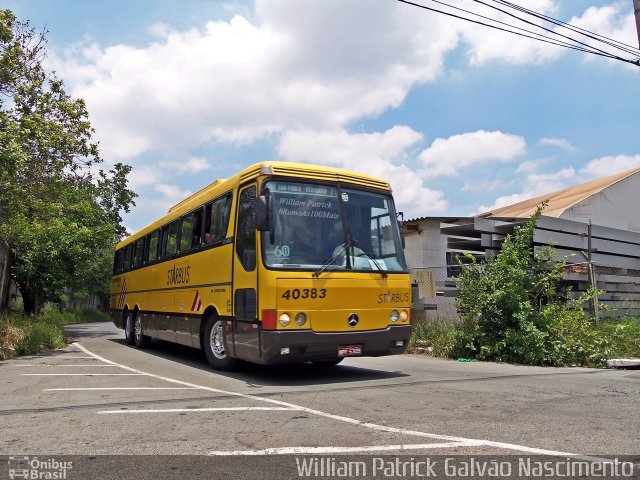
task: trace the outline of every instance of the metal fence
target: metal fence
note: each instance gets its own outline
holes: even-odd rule
[[[597,320],[608,317],[640,316],[640,270],[605,266],[601,266],[594,262],[568,263],[564,268],[561,286],[566,287],[570,298],[577,299],[592,287],[602,292],[592,301],[584,305]],[[446,265],[410,269],[412,285],[412,318],[417,322],[438,320],[443,321],[456,321],[460,319],[456,307],[457,287],[454,279],[460,272],[459,265]]]

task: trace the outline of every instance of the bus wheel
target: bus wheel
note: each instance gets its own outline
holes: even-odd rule
[[[318,367],[332,367],[337,365],[343,361],[343,357],[338,359],[325,361],[312,361],[313,365],[317,366]]]
[[[236,359],[231,357],[226,354],[223,321],[215,316],[211,316],[207,321],[205,328],[204,348],[207,359],[210,365],[216,370],[229,371],[233,369],[236,363]]]
[[[130,312],[126,311],[124,315],[124,324],[125,340],[126,344],[130,345],[134,345],[135,338],[134,340],[133,324]]]
[[[140,314],[137,310],[134,313],[133,327],[135,347],[142,349],[149,347],[151,338],[149,336],[143,335],[142,330],[142,319]]]

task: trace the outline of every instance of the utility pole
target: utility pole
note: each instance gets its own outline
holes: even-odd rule
[[[640,0],[633,0],[634,12],[636,23],[638,38],[638,42],[640,48]]]

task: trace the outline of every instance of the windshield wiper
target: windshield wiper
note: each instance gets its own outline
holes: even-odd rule
[[[357,256],[366,258],[366,259],[370,260],[381,273],[383,279],[388,277],[388,275],[386,272],[380,265],[376,259],[372,257],[363,250],[362,249],[358,247],[361,252]],[[354,240],[353,243],[356,248],[359,244],[358,240]],[[354,253],[355,255],[355,250]]]
[[[323,272],[340,256],[348,249],[348,243],[344,242],[336,248],[331,256],[323,263],[321,267],[316,270],[313,274],[313,277],[317,277]]]

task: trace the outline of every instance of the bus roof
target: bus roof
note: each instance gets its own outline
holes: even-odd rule
[[[389,183],[379,178],[343,169],[319,165],[279,161],[263,161],[250,166],[227,179],[218,179],[183,200],[170,208],[167,214],[135,233],[121,241],[116,247],[118,249],[154,231],[163,225],[181,216],[199,206],[212,200],[229,191],[235,186],[262,175],[287,176],[320,180],[335,181],[359,185],[382,190],[391,191]]]

